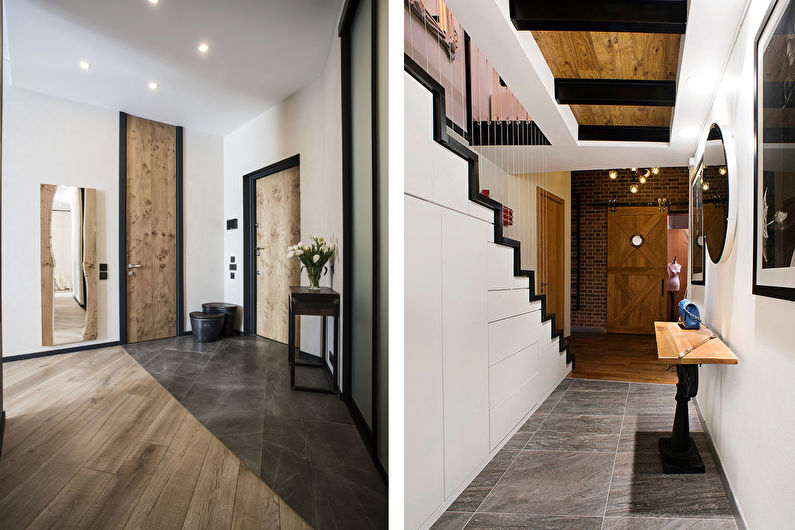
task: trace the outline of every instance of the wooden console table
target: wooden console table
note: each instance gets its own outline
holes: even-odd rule
[[[304,286],[291,286],[288,304],[289,308],[288,339],[288,360],[290,367],[290,382],[292,390],[339,394],[338,363],[340,296],[338,292],[326,287],[321,287],[317,291]],[[300,315],[323,316],[322,336],[322,354],[319,362],[296,361],[295,356],[296,351],[295,342],[295,318]],[[301,386],[295,384],[295,366],[318,368],[324,369],[332,383],[330,389]],[[329,316],[334,317],[334,325],[332,371],[329,371],[327,353],[327,320]]]
[[[707,340],[713,333],[704,326],[697,330],[685,330],[675,322],[655,322],[655,331],[659,362],[676,366],[678,376],[675,417],[671,437],[658,440],[664,473],[705,473],[705,468],[702,459],[690,435],[688,405],[690,399],[696,396],[698,388],[698,368],[700,364],[737,364],[738,360],[732,351],[717,337]],[[681,358],[680,354],[691,348],[695,348]]]

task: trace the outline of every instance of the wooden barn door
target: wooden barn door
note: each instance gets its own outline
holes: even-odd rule
[[[132,116],[127,116],[126,177],[126,275],[127,342],[135,342],[175,336],[177,332],[178,295],[177,220],[177,127]]]
[[[539,187],[537,191],[537,247],[538,293],[546,295],[546,313],[555,315],[555,332],[564,330],[565,313],[565,200]]]
[[[257,265],[256,286],[256,334],[287,344],[288,340],[288,311],[289,287],[301,284],[301,272],[299,259],[286,257],[287,247],[298,243],[300,239],[300,183],[299,166],[294,166],[274,174],[259,178],[256,182],[256,261]],[[296,321],[296,345],[300,346],[300,319]]]
[[[665,288],[667,253],[667,213],[656,207],[626,207],[608,213],[607,331],[619,333],[653,334],[655,321],[666,320],[666,293]]]

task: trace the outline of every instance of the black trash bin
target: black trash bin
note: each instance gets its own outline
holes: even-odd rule
[[[191,324],[193,341],[201,343],[208,342],[217,340],[224,326],[224,321],[226,317],[223,313],[207,313],[198,311],[189,313]]]
[[[231,336],[234,334],[237,311],[238,306],[234,304],[218,302],[202,303],[202,313],[223,313],[226,317],[221,335],[225,337]]]

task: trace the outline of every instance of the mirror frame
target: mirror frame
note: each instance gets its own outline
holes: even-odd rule
[[[702,249],[701,264],[701,278],[694,278],[694,269],[693,264],[697,263],[694,257],[694,250],[697,246],[696,237],[694,237],[693,224],[694,196],[693,191],[696,180],[702,172],[703,168],[703,156],[696,166],[689,180],[688,220],[689,258],[688,271],[689,277],[687,282],[691,285],[705,285],[706,275],[707,250],[706,245],[701,245]],[[701,235],[703,239],[703,212],[702,215],[702,233]]]
[[[708,246],[705,246],[705,251],[709,256],[711,261],[716,264],[725,263],[731,254],[734,247],[736,231],[738,204],[738,181],[736,157],[736,153],[733,135],[727,133],[728,128],[724,123],[715,121],[708,127],[701,143],[701,160],[696,168],[702,169],[704,162],[704,156],[709,135],[713,127],[717,128],[721,134],[727,171],[728,183],[728,203],[727,219],[724,243],[721,253],[716,259],[709,252]]]

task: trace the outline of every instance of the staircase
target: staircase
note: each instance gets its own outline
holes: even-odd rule
[[[489,462],[530,414],[539,406],[571,369],[567,343],[554,325],[555,315],[547,314],[545,297],[535,293],[534,272],[520,268],[520,242],[503,236],[502,204],[480,194],[477,154],[447,132],[443,88],[407,56],[406,60],[405,251],[405,452],[413,457],[406,460],[406,527],[426,529]]]

